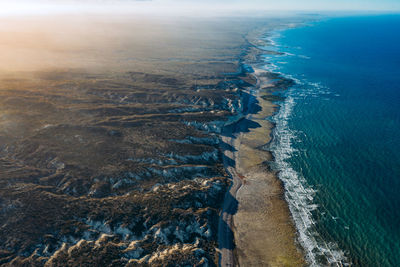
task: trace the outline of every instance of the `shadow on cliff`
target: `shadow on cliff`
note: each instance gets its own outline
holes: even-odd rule
[[[259,123],[251,119],[253,114],[257,114],[262,109],[256,97],[246,92],[242,91],[241,94],[242,103],[244,104],[243,113],[243,117],[237,121],[224,127],[221,136],[228,137],[232,140],[231,144],[224,142],[220,142],[220,149],[222,153],[222,158],[225,168],[236,168],[236,164],[235,159],[226,156],[225,152],[229,151],[229,152],[233,153],[237,152],[237,148],[233,146],[234,140],[239,137],[241,133],[248,133],[253,129],[261,127]],[[239,203],[236,197],[236,192],[239,187],[240,186],[232,184],[225,196],[224,199],[223,209],[220,215],[218,233],[219,250],[225,249],[232,250],[235,248],[234,233],[232,228],[233,224],[233,215],[237,214]],[[238,173],[240,179],[243,177]],[[232,188],[234,195],[233,194],[232,196]],[[221,262],[221,256],[219,260]]]

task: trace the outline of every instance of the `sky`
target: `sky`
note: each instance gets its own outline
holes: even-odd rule
[[[300,11],[334,11],[338,10],[353,11],[379,11],[400,12],[400,0],[293,0],[78,0],[21,0],[17,1],[13,0],[0,0],[0,15],[27,14],[67,13],[72,12],[100,12],[109,11],[151,13],[174,13],[187,12],[195,14],[232,13],[250,12],[252,11],[265,12],[277,10]]]

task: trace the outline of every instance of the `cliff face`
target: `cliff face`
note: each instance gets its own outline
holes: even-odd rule
[[[240,34],[254,25],[237,24],[236,33],[231,30],[232,22],[223,21],[193,23],[128,21],[124,24],[120,18],[110,22],[102,22],[105,30],[116,23],[121,27],[111,36],[88,31],[87,43],[75,42],[76,36],[70,32],[65,50],[60,49],[60,42],[48,42],[43,53],[43,66],[38,67],[34,55],[38,45],[25,46],[27,61],[35,62],[27,67],[1,73],[0,103],[0,263],[6,266],[66,266],[205,265],[217,264],[217,228],[219,211],[229,182],[221,161],[219,132],[227,118],[241,111],[240,91],[238,87],[245,83],[246,75],[240,71],[238,59],[245,43]],[[41,34],[56,38],[41,23]],[[151,34],[156,27],[161,34]],[[69,32],[67,26],[59,31]],[[98,22],[85,28],[92,29]],[[60,67],[54,67],[59,60]]]

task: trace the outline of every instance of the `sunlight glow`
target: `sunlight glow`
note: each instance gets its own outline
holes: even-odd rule
[[[400,11],[400,1],[387,0],[378,2],[374,0],[347,0],[349,1],[339,0],[330,1],[326,0],[306,0],[301,2],[292,0],[282,0],[278,2],[270,0],[217,0],[213,1],[209,0],[198,1],[192,0],[88,0],[84,1],[70,0],[59,1],[39,0],[26,0],[20,1],[0,0],[0,16],[37,14],[41,15],[45,14],[72,13],[106,13],[111,12],[168,15],[180,14],[185,15],[207,16],[215,14],[234,14],[258,11],[258,12],[278,10],[283,11],[298,11],[337,10],[360,11],[372,10],[381,11]]]

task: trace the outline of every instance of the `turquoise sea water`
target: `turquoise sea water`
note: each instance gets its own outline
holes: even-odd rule
[[[284,93],[286,98],[277,114],[272,118],[276,123],[271,149],[276,159],[275,167],[281,171],[279,175],[286,187],[286,197],[300,233],[300,241],[305,248],[309,260],[315,265],[324,265],[330,262],[350,263],[354,266],[400,266],[400,72],[400,15],[384,15],[380,16],[338,17],[271,33],[266,37],[275,45],[270,48],[285,53],[277,56],[265,55],[266,68],[296,80],[296,85]]]

